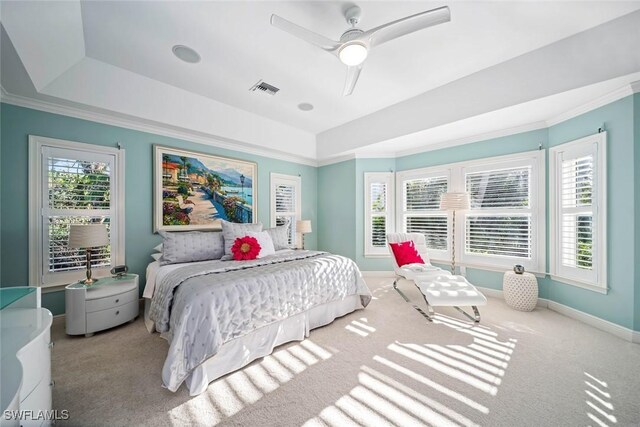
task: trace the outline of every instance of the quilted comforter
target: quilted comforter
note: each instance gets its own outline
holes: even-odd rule
[[[371,301],[371,295],[356,264],[349,258],[316,251],[293,251],[250,261],[212,261],[195,265],[186,265],[168,274],[156,287],[150,309],[149,316],[156,328],[171,344],[163,370],[163,383],[169,389],[174,392],[193,370],[206,360],[216,354],[224,343],[249,333],[261,327],[287,318],[326,303],[339,301],[351,295],[359,295],[364,307]]]

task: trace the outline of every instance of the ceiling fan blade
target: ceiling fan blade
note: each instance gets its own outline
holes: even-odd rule
[[[362,69],[362,64],[357,66],[351,66],[347,68],[347,72],[344,89],[343,96],[348,96],[352,94],[357,81],[359,76]]]
[[[366,43],[371,47],[382,44],[394,39],[422,29],[450,21],[450,12],[449,7],[445,6],[439,8],[415,14],[377,27],[365,32],[358,38]]]
[[[270,21],[273,26],[291,34],[292,35],[327,51],[332,51],[338,48],[341,44],[328,38],[302,27],[272,13]]]

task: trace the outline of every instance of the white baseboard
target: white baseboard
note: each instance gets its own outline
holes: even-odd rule
[[[491,288],[476,286],[482,293],[488,296],[504,300],[504,296],[503,291]],[[540,298],[539,297],[536,306],[542,308],[548,308],[548,300]]]
[[[640,343],[640,331],[634,331],[630,329],[603,319],[551,300],[539,298],[537,303],[537,307],[548,309],[594,327],[628,341],[636,343]],[[476,287],[480,290],[487,296],[504,299],[503,291],[494,289],[482,287]]]

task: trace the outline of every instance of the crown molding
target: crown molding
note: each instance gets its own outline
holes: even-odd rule
[[[242,142],[185,130],[179,130],[172,127],[160,124],[152,124],[144,123],[139,119],[120,117],[112,114],[95,112],[76,107],[68,106],[9,93],[4,87],[0,86],[0,101],[8,104],[95,122],[168,137],[189,141],[219,148],[227,149],[268,158],[317,167],[318,163],[315,159],[294,155],[276,150],[251,146]]]
[[[611,92],[577,107],[567,111],[557,116],[547,119],[546,122],[547,127],[553,126],[586,113],[614,102],[621,99],[634,94],[640,92],[640,81],[636,81],[625,85]]]
[[[349,153],[349,154],[333,157],[326,159],[319,160],[317,163],[318,167],[327,166],[333,164],[339,163],[350,160],[356,159],[358,157],[353,153]]]
[[[480,134],[479,134],[454,140],[445,141],[429,145],[425,147],[421,147],[413,149],[399,151],[394,154],[396,158],[428,152],[437,150],[447,148],[493,139],[546,128],[547,126],[544,121],[539,121],[519,126]]]

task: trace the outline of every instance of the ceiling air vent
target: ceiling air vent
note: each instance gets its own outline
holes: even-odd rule
[[[261,80],[260,79],[257,83],[250,88],[250,91],[260,91],[273,96],[277,93],[280,89]]]

